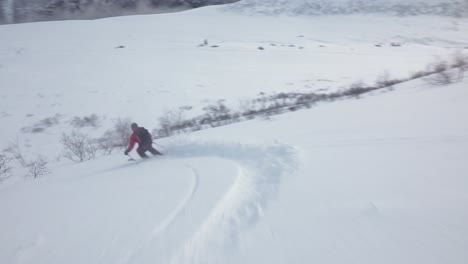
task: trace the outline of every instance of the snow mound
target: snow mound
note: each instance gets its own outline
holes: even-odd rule
[[[429,1],[413,0],[408,1],[400,0],[391,0],[389,1],[381,0],[289,0],[245,0],[225,7],[226,10],[235,11],[243,13],[257,13],[269,15],[287,14],[288,15],[326,15],[349,14],[363,14],[382,13],[401,16],[422,15],[436,15],[460,17],[468,17],[468,1],[462,0],[427,0]]]

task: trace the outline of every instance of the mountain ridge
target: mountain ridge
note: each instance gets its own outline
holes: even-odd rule
[[[59,20],[82,19],[92,19],[116,16],[173,12],[211,5],[215,5],[231,3],[239,0],[115,0],[111,1],[107,0],[39,0],[35,1],[19,0],[0,0],[0,24]]]

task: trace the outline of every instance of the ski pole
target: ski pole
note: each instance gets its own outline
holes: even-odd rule
[[[165,148],[165,147],[157,143],[153,142],[151,143],[154,144],[160,147]]]

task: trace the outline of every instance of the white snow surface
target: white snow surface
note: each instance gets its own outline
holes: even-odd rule
[[[89,21],[53,22],[0,26],[0,120],[2,124],[0,148],[17,141],[26,159],[41,154],[48,157],[50,174],[33,180],[18,168],[13,169],[14,176],[0,183],[0,263],[136,263],[384,263],[464,264],[468,262],[468,124],[468,80],[446,86],[430,86],[422,80],[407,82],[389,90],[374,92],[361,98],[322,103],[309,109],[158,140],[159,148],[165,156],[130,163],[121,152],[77,164],[56,157],[61,155],[60,134],[71,131],[72,117],[96,114],[101,118],[100,127],[81,130],[98,137],[120,117],[127,117],[151,129],[163,110],[190,104],[198,111],[209,102],[225,98],[232,104],[262,92],[333,91],[360,79],[370,83],[387,70],[391,76],[402,77],[422,69],[437,56],[444,58],[468,45],[468,23],[467,19],[424,16],[401,18],[378,16],[266,17],[222,12],[219,6],[175,14],[126,17]],[[31,133],[36,124],[51,116],[58,120],[39,133]],[[392,42],[402,43],[402,47],[391,47]],[[198,47],[207,38],[209,46]]]

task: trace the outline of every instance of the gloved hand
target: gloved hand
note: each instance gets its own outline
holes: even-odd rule
[[[128,155],[129,151],[127,150],[123,153],[126,155]]]

